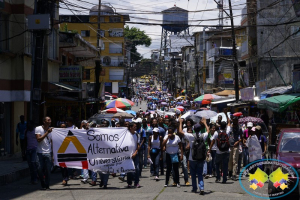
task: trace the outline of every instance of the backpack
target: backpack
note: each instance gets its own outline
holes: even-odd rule
[[[229,150],[230,145],[229,142],[229,138],[227,134],[225,133],[227,132],[221,131],[217,131],[218,133],[218,137],[216,143],[217,141],[217,146],[219,149],[219,150],[224,152]]]
[[[196,134],[195,140],[192,147],[192,159],[198,161],[204,161],[206,158],[206,147],[205,142],[202,135],[201,134],[200,138],[198,134]]]

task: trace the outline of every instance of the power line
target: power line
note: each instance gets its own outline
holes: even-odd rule
[[[2,42],[12,39],[21,35],[28,31],[29,30],[25,30],[20,33],[9,38],[8,38],[1,40],[0,41],[1,42]]]

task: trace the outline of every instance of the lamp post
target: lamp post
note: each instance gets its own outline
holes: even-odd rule
[[[185,80],[185,100],[187,100],[187,72],[186,74],[187,70],[187,61],[183,61],[183,62],[185,66],[183,67],[185,67],[184,69],[185,71],[184,70]]]

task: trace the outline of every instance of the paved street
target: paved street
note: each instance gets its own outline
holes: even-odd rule
[[[254,198],[241,189],[239,182],[230,181],[226,184],[215,183],[215,178],[205,179],[205,195],[200,197],[199,193],[197,194],[191,193],[191,186],[182,186],[181,188],[171,187],[163,188],[165,176],[161,176],[160,181],[156,182],[153,177],[149,177],[149,169],[143,169],[142,176],[140,183],[142,187],[137,189],[128,189],[124,187],[127,186],[126,182],[122,182],[116,177],[114,178],[110,176],[108,187],[108,189],[99,189],[99,186],[92,187],[88,184],[84,184],[80,183],[80,180],[71,180],[68,182],[69,186],[64,186],[60,185],[62,180],[59,168],[51,177],[51,191],[40,191],[40,185],[29,185],[29,177],[5,186],[1,186],[0,189],[1,199],[58,199],[62,200],[67,199],[114,199],[155,199],[159,200],[174,199],[208,199],[213,200],[238,199],[249,200]],[[183,183],[183,177],[181,177],[181,183]]]

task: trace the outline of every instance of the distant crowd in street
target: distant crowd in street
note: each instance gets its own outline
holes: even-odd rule
[[[107,127],[111,128],[118,127],[122,127],[126,128],[133,139],[135,150],[131,156],[135,167],[135,172],[119,174],[110,174],[106,172],[96,172],[88,170],[77,170],[60,166],[62,177],[62,185],[67,186],[70,179],[80,178],[83,184],[88,183],[93,186],[97,185],[98,175],[99,173],[100,182],[99,187],[107,188],[110,175],[114,176],[118,175],[120,180],[127,182],[128,189],[132,187],[139,188],[141,184],[140,179],[144,169],[150,167],[150,175],[159,185],[160,176],[165,175],[164,187],[172,186],[177,187],[184,185],[189,186],[191,181],[192,188],[191,191],[196,193],[199,189],[201,195],[204,195],[204,179],[215,178],[215,182],[226,184],[228,179],[237,180],[242,166],[246,166],[249,162],[248,139],[252,137],[257,137],[260,142],[262,155],[258,155],[261,159],[265,156],[267,144],[267,139],[262,133],[262,127],[251,122],[247,122],[241,126],[238,122],[239,117],[227,114],[228,110],[224,109],[226,120],[221,116],[214,122],[203,117],[200,121],[181,117],[194,105],[189,102],[183,102],[191,104],[189,109],[184,109],[171,115],[166,115],[161,111],[169,110],[174,106],[176,101],[167,101],[166,107],[163,107],[159,101],[148,101],[153,103],[151,108],[144,111],[140,108],[139,112],[129,121],[122,118],[114,119],[108,121],[103,119],[101,122],[82,120],[80,127],[75,126],[72,118],[68,117],[64,120],[59,120],[56,125],[58,128],[73,129],[85,129]],[[35,185],[39,179],[42,189],[50,189],[51,171],[53,167],[52,158],[52,136],[53,124],[49,116],[44,117],[42,125],[36,126],[31,122],[26,123],[23,116],[20,117],[21,122],[17,125],[17,135],[19,136],[24,160],[27,159],[31,174],[31,178],[30,182]],[[136,97],[134,100],[137,105],[143,99]],[[180,181],[180,174],[183,174],[183,181]]]

